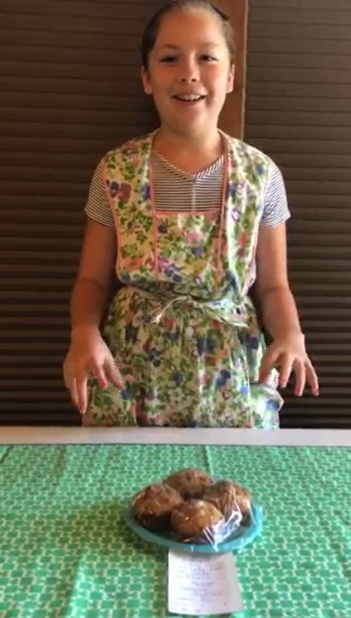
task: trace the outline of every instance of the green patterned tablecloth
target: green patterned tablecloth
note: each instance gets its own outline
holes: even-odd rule
[[[264,509],[265,521],[263,534],[255,543],[236,557],[245,610],[237,618],[351,618],[351,448],[217,447],[133,445],[105,446],[30,446],[0,447],[0,618],[163,618],[168,615],[166,608],[166,577],[167,553],[138,539],[125,527],[122,517],[123,501],[146,484],[161,478],[173,470],[189,466],[201,467],[216,475],[232,478],[250,488]]]

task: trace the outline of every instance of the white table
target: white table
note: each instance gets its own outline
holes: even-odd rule
[[[150,428],[118,428],[94,427],[90,428],[82,427],[43,427],[9,426],[0,428],[0,444],[6,445],[27,444],[167,444],[232,445],[301,446],[322,446],[327,447],[338,446],[351,447],[351,430],[319,430],[283,429],[271,431],[246,429],[200,429]]]

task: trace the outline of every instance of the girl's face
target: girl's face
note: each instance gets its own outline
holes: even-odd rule
[[[148,70],[142,69],[143,86],[146,93],[152,95],[159,114],[162,126],[182,135],[192,134],[210,130],[217,126],[218,118],[228,92],[233,91],[234,69],[230,62],[230,56],[219,19],[206,10],[200,9],[186,9],[172,12],[164,17],[153,49],[150,54]]]

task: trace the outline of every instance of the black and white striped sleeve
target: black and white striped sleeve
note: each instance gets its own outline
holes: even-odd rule
[[[85,208],[85,214],[91,219],[109,227],[114,227],[113,217],[107,195],[106,194],[101,168],[101,163],[95,169],[91,182],[87,202]]]
[[[274,227],[287,221],[291,215],[288,205],[285,184],[280,170],[276,164],[272,161],[267,181],[264,199],[263,212],[261,221],[261,225],[268,227]]]

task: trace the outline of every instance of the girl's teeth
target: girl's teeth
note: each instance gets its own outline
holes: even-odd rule
[[[184,96],[180,96],[176,98],[178,98],[182,100],[189,101],[197,101],[201,99],[202,97],[200,96],[196,97],[188,96],[190,97]]]

